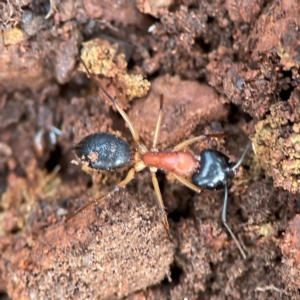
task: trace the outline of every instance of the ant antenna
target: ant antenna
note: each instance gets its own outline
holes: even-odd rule
[[[227,183],[224,187],[224,196],[222,212],[222,221],[224,225],[228,231],[235,242],[242,255],[244,259],[246,259],[246,255],[236,237],[231,230],[226,221],[226,215],[228,199],[228,185]],[[250,148],[252,143],[250,142],[249,142],[246,147],[239,160],[238,161],[230,170],[233,172],[240,166],[244,159],[247,153]]]
[[[234,171],[240,166],[244,159],[246,155],[252,144],[253,143],[249,142],[248,143],[243,153],[237,163],[232,167],[231,166],[231,171]]]
[[[228,187],[227,183],[224,187],[224,198],[222,212],[222,221],[227,230],[230,234],[232,238],[235,242],[237,246],[240,251],[240,252],[244,259],[246,259],[246,255],[239,242],[234,234],[231,230],[226,221],[226,215],[228,199]]]

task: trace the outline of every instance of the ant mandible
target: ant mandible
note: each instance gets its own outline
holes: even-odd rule
[[[135,164],[129,171],[125,179],[116,186],[116,189],[124,188],[134,177],[135,173],[140,171],[147,167],[150,168],[151,176],[159,207],[162,213],[164,226],[169,236],[169,226],[156,174],[157,170],[160,169],[171,172],[178,181],[198,193],[203,189],[215,190],[218,189],[224,189],[224,197],[222,213],[222,222],[234,240],[244,259],[246,255],[237,239],[226,222],[226,215],[228,195],[228,186],[235,175],[236,170],[241,164],[251,144],[249,143],[237,163],[232,163],[226,155],[219,151],[211,149],[203,150],[198,157],[185,150],[186,147],[203,139],[209,137],[214,137],[218,138],[224,136],[224,134],[212,134],[202,135],[185,141],[179,144],[171,151],[160,151],[156,148],[158,140],[162,119],[162,114],[163,96],[161,95],[159,112],[152,145],[150,150],[142,143],[138,134],[128,116],[115,100],[88,69],[84,61],[80,57],[80,60],[90,78],[95,82],[113,104],[128,126],[136,145],[136,152],[133,154],[130,149],[129,144],[122,138],[114,134],[103,132],[99,132],[91,134],[82,139],[75,147],[75,151],[78,158],[92,169],[103,170],[113,170],[124,166],[132,162]],[[80,209],[76,214],[87,207],[90,203]],[[186,177],[191,177],[191,181],[187,180]]]

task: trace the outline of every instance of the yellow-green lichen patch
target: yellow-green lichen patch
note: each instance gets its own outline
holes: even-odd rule
[[[24,40],[24,34],[22,30],[17,28],[11,28],[3,33],[2,36],[4,44],[5,45],[13,45],[18,43]]]
[[[89,69],[92,74],[101,75],[112,79],[112,85],[115,86],[115,90],[109,83],[110,93],[117,98],[123,108],[128,106],[128,102],[137,97],[141,97],[146,95],[150,87],[150,82],[145,79],[139,74],[129,74],[127,70],[127,61],[124,53],[122,53],[118,44],[111,44],[109,41],[96,38],[83,44],[83,48],[81,53],[81,57]],[[79,70],[85,72],[84,66],[80,66]]]
[[[252,139],[255,151],[261,165],[266,172],[266,175],[273,177],[275,185],[283,188],[293,193],[300,192],[300,136],[299,132],[300,120],[300,92],[295,90],[287,102],[280,102],[271,106],[270,113],[265,120],[260,121],[256,126],[256,132]]]

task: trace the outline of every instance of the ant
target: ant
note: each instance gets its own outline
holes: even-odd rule
[[[134,163],[124,180],[117,185],[115,190],[125,187],[134,177],[135,173],[149,167],[158,204],[162,214],[164,226],[169,236],[169,226],[165,209],[156,174],[157,170],[160,169],[171,172],[179,182],[198,193],[203,189],[215,190],[218,189],[224,189],[224,197],[222,213],[222,222],[232,237],[236,244],[244,259],[246,259],[246,255],[237,239],[226,222],[226,215],[228,195],[228,187],[235,175],[237,169],[241,164],[251,144],[249,143],[237,163],[232,163],[226,155],[219,151],[211,149],[207,149],[202,151],[198,157],[185,149],[190,145],[208,137],[219,138],[225,134],[212,134],[202,135],[185,141],[179,144],[171,151],[159,151],[156,146],[158,141],[163,112],[163,96],[160,97],[160,108],[151,149],[149,150],[140,140],[139,134],[135,129],[128,116],[115,100],[101,84],[94,75],[91,74],[84,61],[80,58],[80,60],[88,75],[104,93],[113,104],[128,126],[136,146],[136,152],[132,153],[128,143],[120,137],[110,133],[103,132],[99,132],[91,134],[82,139],[75,147],[75,152],[77,156],[81,161],[92,169],[103,170],[112,170],[120,168],[132,162]],[[92,203],[90,203],[80,209],[75,214],[84,209]],[[191,177],[191,181],[187,180],[186,177]]]

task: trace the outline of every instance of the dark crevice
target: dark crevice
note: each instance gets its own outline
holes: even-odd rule
[[[63,156],[62,149],[60,146],[60,145],[57,144],[55,148],[50,152],[50,156],[48,160],[46,161],[45,166],[45,167],[49,173],[53,171],[56,166],[59,165],[60,162]]]
[[[180,278],[183,273],[183,270],[178,265],[174,264],[170,267],[171,274],[170,275],[172,282],[171,280],[171,284],[172,286],[177,285],[180,283]],[[170,282],[168,278],[166,278],[162,281],[162,285],[170,285]]]
[[[196,39],[195,40],[195,44],[199,45],[205,54],[206,53],[209,53],[213,50],[211,49],[212,47],[210,43],[205,43],[203,39],[201,37]]]
[[[290,88],[286,90],[282,90],[279,92],[279,96],[281,101],[285,101],[289,100],[290,97],[292,92],[293,92],[294,88],[295,87],[290,87]]]

